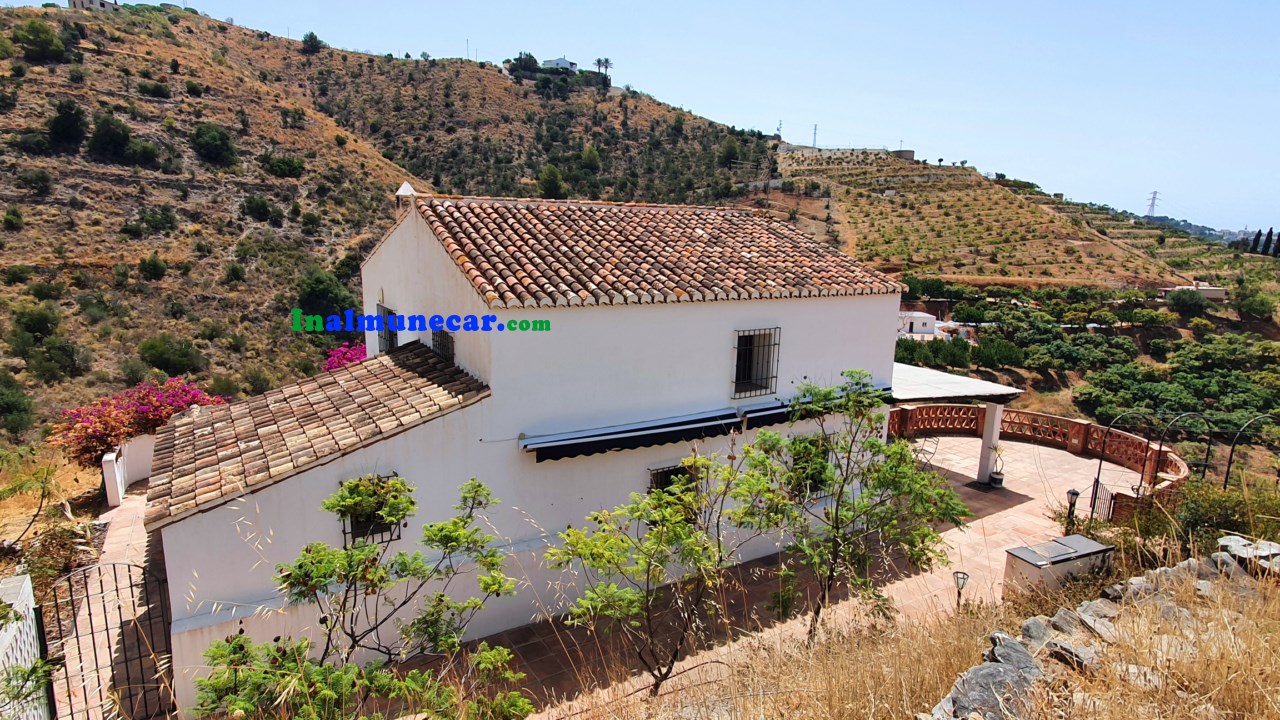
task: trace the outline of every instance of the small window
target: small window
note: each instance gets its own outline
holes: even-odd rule
[[[735,353],[734,398],[748,397],[771,394],[776,391],[780,328],[737,331]]]
[[[448,331],[432,331],[432,347],[435,352],[451,364],[454,360],[454,338]]]
[[[398,345],[398,335],[394,322],[396,315],[393,310],[378,303],[377,308],[377,313],[382,319],[382,324],[378,336],[378,345],[380,353],[386,353],[395,349]]]
[[[677,477],[684,476],[688,476],[689,470],[681,465],[650,470],[650,490],[664,490],[672,486],[675,482]]]
[[[342,522],[345,547],[352,547],[358,540],[374,544],[384,544],[399,540],[401,536],[402,524],[387,522],[375,512],[367,516],[344,518]],[[378,480],[386,480],[398,476],[395,472],[388,475],[379,475]]]

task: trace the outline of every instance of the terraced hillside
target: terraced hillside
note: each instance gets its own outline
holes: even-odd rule
[[[1007,283],[1022,284],[1105,284],[1119,286],[1152,286],[1177,277],[1177,273],[1129,246],[1093,231],[1085,222],[1064,215],[983,176],[971,168],[906,159],[884,150],[820,150],[784,145],[778,151],[778,168],[798,192],[824,196],[815,212],[813,200],[801,201],[794,216],[806,214],[823,224],[820,229],[854,255],[882,269],[932,275],[973,284]],[[771,196],[775,210],[787,210],[797,202],[785,194]]]
[[[564,195],[638,200],[707,201],[732,193],[734,161],[758,161],[769,154],[766,139],[690,115],[634,91],[606,90],[602,79],[516,78],[496,67],[460,60],[395,59],[302,44],[167,6],[132,5],[112,14],[54,9],[0,9],[0,211],[5,213],[0,241],[0,408],[7,415],[19,394],[34,398],[36,425],[66,407],[121,388],[156,370],[192,376],[221,393],[252,394],[314,372],[326,340],[292,334],[284,320],[303,292],[314,302],[340,303],[358,288],[358,260],[394,217],[393,191],[406,178],[420,190],[535,196],[544,165],[558,166]]]
[[[1054,212],[1081,222],[1096,232],[1133,248],[1179,273],[1205,282],[1229,285],[1243,275],[1260,283],[1268,291],[1280,290],[1280,259],[1245,253],[1217,242],[1199,238],[1144,222],[1141,218],[1106,207],[1060,200],[1049,197],[1035,197],[1034,201]]]

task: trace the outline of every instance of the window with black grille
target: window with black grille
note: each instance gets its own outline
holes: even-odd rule
[[[447,361],[452,363],[454,360],[454,339],[452,334],[446,331],[432,331],[432,347],[435,352]]]
[[[735,370],[733,384],[733,397],[737,398],[771,394],[776,390],[780,334],[780,328],[736,331]]]
[[[384,520],[375,510],[367,515],[361,516],[344,517],[342,521],[344,542],[346,547],[351,547],[358,541],[376,544],[385,544],[401,539],[402,524],[396,523],[391,523]],[[395,473],[377,476],[381,480],[385,480],[399,476]]]
[[[650,470],[650,490],[665,490],[671,487],[679,476],[688,476],[690,470],[680,465]]]
[[[395,316],[395,311],[378,303],[377,308],[377,312],[382,321],[378,336],[379,353],[387,353],[396,348],[398,341],[396,327],[394,322]]]

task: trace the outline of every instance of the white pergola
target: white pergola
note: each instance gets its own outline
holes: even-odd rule
[[[953,403],[977,400],[985,403],[986,410],[982,433],[982,452],[978,465],[977,480],[984,482],[989,478],[1000,436],[1000,427],[1004,404],[1019,396],[1024,391],[1014,387],[926,368],[894,362],[894,371],[890,393],[895,404],[917,404],[935,402]]]

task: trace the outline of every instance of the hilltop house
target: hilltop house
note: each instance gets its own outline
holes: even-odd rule
[[[307,542],[343,543],[342,525],[319,505],[343,480],[369,473],[399,473],[417,489],[417,524],[446,518],[460,485],[474,477],[489,485],[502,503],[489,517],[512,559],[509,572],[526,580],[517,595],[492,601],[471,628],[478,636],[517,626],[563,606],[565,598],[551,586],[562,577],[540,560],[558,530],[666,480],[697,439],[706,452],[726,452],[731,430],[742,430],[744,443],[762,426],[786,430],[786,403],[800,382],[837,384],[842,371],[860,367],[884,388],[891,384],[901,285],[769,215],[734,209],[563,201],[428,197],[419,197],[372,251],[361,269],[366,314],[493,315],[507,325],[531,319],[550,323],[545,332],[452,332],[456,327],[368,333],[371,359],[227,406],[197,407],[174,418],[158,435],[148,497],[146,527],[164,555],[170,591],[173,663],[178,701],[188,707],[194,698],[191,678],[211,642],[242,629],[260,642],[281,634],[305,635],[317,618],[313,608],[285,608],[272,576],[277,563],[292,560]],[[743,560],[777,551],[775,540],[749,546]],[[410,528],[396,542],[411,550],[420,534]]]
[[[87,10],[93,10],[117,12],[121,10],[118,0],[68,0],[68,6],[70,9]]]
[[[936,325],[937,319],[934,315],[920,311],[899,311],[898,335],[904,337],[927,336],[930,340],[936,333]]]
[[[577,63],[570,61],[563,57],[542,61],[541,66],[544,69],[557,69],[568,70],[576,73],[578,69]]]

